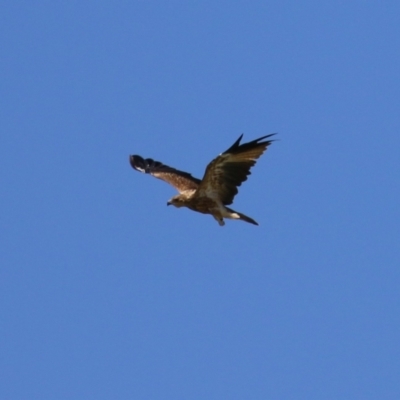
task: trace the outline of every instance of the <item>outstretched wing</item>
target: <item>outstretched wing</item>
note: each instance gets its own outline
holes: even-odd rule
[[[174,187],[180,192],[187,190],[192,190],[197,188],[201,180],[195,178],[190,174],[170,167],[159,162],[149,158],[145,159],[138,155],[130,155],[130,163],[132,167],[136,170],[140,172],[149,174],[170,184]]]
[[[238,192],[237,188],[245,181],[250,173],[251,167],[255,165],[256,161],[263,153],[273,140],[261,141],[275,135],[271,134],[240,145],[243,134],[228,150],[221,154],[208,164],[203,179],[196,192],[196,196],[216,197],[220,199],[224,205],[228,205],[232,203],[235,196]]]

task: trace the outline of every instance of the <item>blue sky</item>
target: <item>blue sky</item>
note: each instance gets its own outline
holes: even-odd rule
[[[0,283],[0,399],[400,399],[400,214],[399,209],[400,187],[400,35],[398,2],[346,1],[288,1],[218,1],[135,1],[3,2],[0,6],[1,83],[0,110],[1,254]],[[233,207],[260,222],[258,227],[235,220],[220,228],[212,217],[165,205],[175,192],[171,186],[132,170],[127,159],[130,153],[153,158],[201,178],[207,163],[244,133],[244,142],[274,132],[278,132],[277,140],[261,158],[237,196]]]

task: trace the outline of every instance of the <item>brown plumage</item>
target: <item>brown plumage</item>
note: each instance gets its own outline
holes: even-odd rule
[[[172,185],[178,190],[179,194],[170,199],[168,203],[178,207],[187,207],[192,210],[206,214],[211,214],[221,226],[225,224],[223,218],[238,219],[257,225],[257,222],[243,214],[226,207],[232,203],[240,185],[247,180],[251,168],[273,140],[262,141],[275,135],[271,134],[243,144],[239,144],[243,135],[227,150],[209,163],[202,180],[195,178],[190,174],[170,167],[152,159],[145,159],[137,155],[130,155],[130,164],[136,170],[143,173],[147,173]]]

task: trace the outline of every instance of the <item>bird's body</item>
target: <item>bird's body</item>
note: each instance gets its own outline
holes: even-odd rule
[[[245,181],[250,173],[250,169],[270,144],[273,140],[261,141],[274,135],[270,134],[250,142],[240,145],[241,136],[231,147],[208,164],[203,179],[200,180],[185,172],[174,169],[151,159],[145,159],[137,155],[130,155],[130,163],[132,167],[140,172],[147,173],[165,181],[175,187],[180,193],[170,199],[167,204],[179,207],[186,207],[194,211],[206,214],[210,214],[218,221],[219,225],[224,226],[224,218],[242,220],[257,225],[256,221],[225,206],[232,204],[234,196],[239,192],[237,188]]]

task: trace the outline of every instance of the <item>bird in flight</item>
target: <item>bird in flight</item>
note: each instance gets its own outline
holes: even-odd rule
[[[231,147],[211,161],[207,166],[202,180],[195,178],[191,174],[173,168],[150,158],[145,159],[138,155],[130,155],[130,164],[137,171],[151,175],[172,185],[179,193],[170,199],[166,204],[178,207],[187,207],[191,210],[205,214],[211,214],[222,227],[225,223],[223,218],[241,220],[255,225],[259,225],[255,220],[241,213],[226,207],[232,203],[240,185],[247,180],[251,167],[255,165],[256,161],[264,152],[273,140],[265,140],[276,134],[271,134],[259,138],[247,143],[240,144],[243,133]]]

